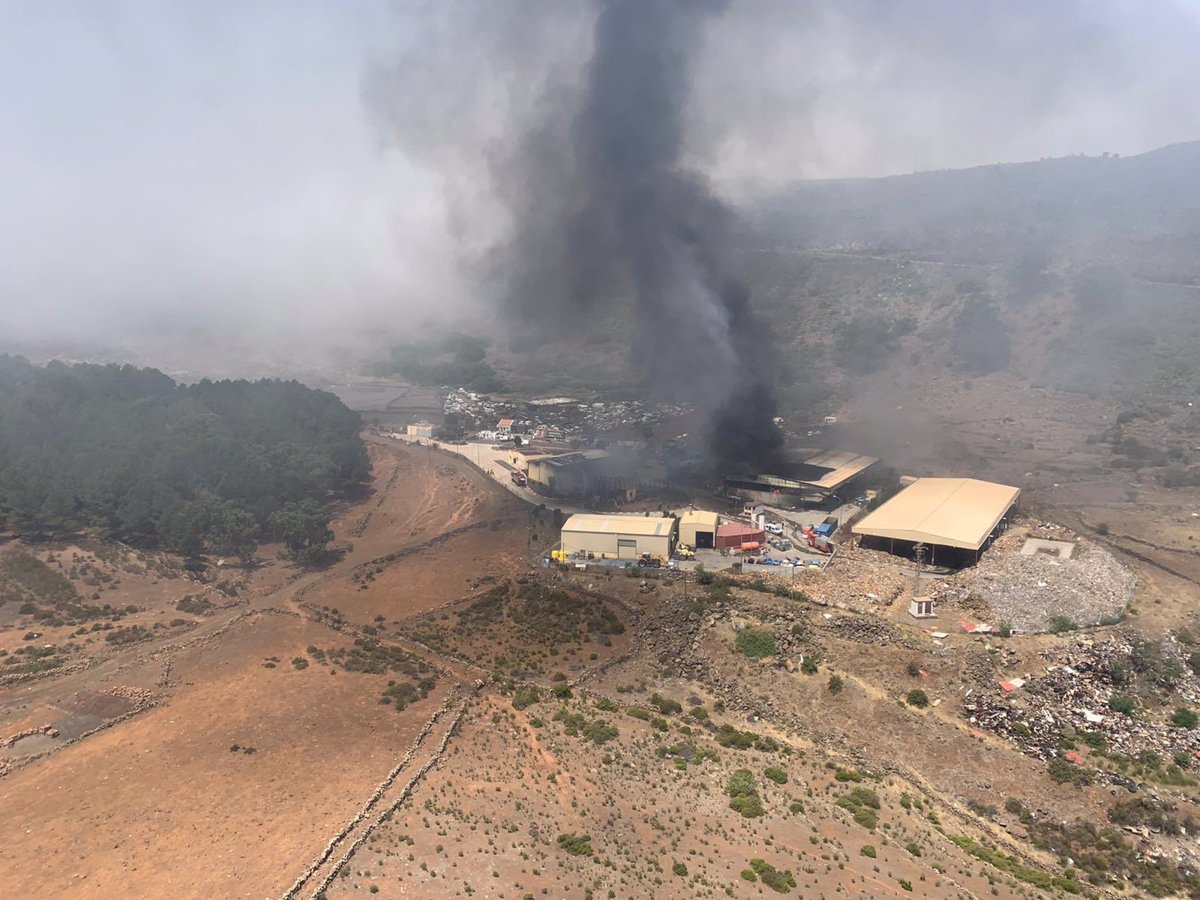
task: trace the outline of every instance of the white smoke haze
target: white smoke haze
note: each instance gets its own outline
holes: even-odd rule
[[[312,351],[333,345],[370,347],[411,332],[432,316],[477,315],[500,295],[497,253],[520,220],[573,190],[571,166],[555,163],[589,58],[598,2],[535,0],[240,4],[78,1],[0,5],[0,343],[54,339],[123,343],[139,336],[216,337],[255,351]],[[816,3],[742,0],[712,7],[692,57],[683,126],[683,160],[726,198],[745,203],[799,178],[866,176],[1078,153],[1135,152],[1200,136],[1200,4],[1196,0],[999,2]],[[530,177],[520,154],[536,153],[542,164],[532,185],[514,179]]]

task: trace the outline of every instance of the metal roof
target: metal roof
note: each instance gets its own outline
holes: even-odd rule
[[[1016,487],[965,478],[919,478],[852,527],[853,533],[857,534],[974,550],[978,550],[998,523],[1018,499],[1021,491]]]
[[[708,527],[713,529],[717,528],[719,520],[719,515],[715,512],[700,510],[690,510],[683,512],[679,517],[680,525],[691,524]]]
[[[741,535],[747,536],[752,535],[760,535],[764,534],[764,530],[754,526],[736,522],[725,523],[720,525],[717,532],[717,537],[731,537]]]
[[[627,534],[647,536],[669,535],[675,526],[676,520],[672,518],[614,514],[610,515],[598,514],[574,514],[567,519],[562,528],[562,532],[584,533]]]
[[[834,491],[850,480],[878,462],[878,458],[843,450],[825,450],[799,460],[797,464],[805,469],[824,470],[819,477],[808,479],[768,473],[755,475],[750,480],[769,486],[793,489],[813,488],[825,492]]]

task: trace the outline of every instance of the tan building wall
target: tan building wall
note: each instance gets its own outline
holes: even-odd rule
[[[673,550],[676,535],[675,520],[666,520],[660,534],[640,533],[648,530],[645,525],[663,520],[648,520],[637,517],[630,517],[637,519],[637,526],[623,531],[616,522],[614,526],[587,530],[585,526],[577,530],[569,530],[571,523],[570,518],[562,533],[562,550],[568,554],[593,554],[595,558],[636,560],[640,555],[646,553],[668,559]]]
[[[719,522],[719,517],[718,513],[695,510],[683,513],[680,517],[679,524],[679,542],[695,549],[698,543],[697,531],[709,535],[704,546],[711,547],[715,546],[715,536]]]

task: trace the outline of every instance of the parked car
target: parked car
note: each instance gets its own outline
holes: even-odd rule
[[[776,535],[782,535],[784,532],[783,525],[776,523],[766,523],[764,526],[764,530],[769,533]]]
[[[790,541],[785,538],[781,538],[781,539],[770,541],[771,546],[777,550],[784,552],[792,549],[792,545]]]

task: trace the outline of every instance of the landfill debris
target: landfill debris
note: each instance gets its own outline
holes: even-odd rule
[[[1178,755],[1200,754],[1200,732],[1174,726],[1160,716],[1101,714],[1095,710],[1107,710],[1111,696],[1130,689],[1125,681],[1132,670],[1133,644],[1123,639],[1100,641],[1081,639],[1064,648],[1042,654],[1049,664],[1044,673],[1026,679],[1014,678],[1005,683],[1021,686],[1021,691],[986,692],[969,689],[964,693],[960,707],[970,726],[1008,738],[1026,754],[1046,760],[1061,754],[1063,735],[1100,734],[1108,751],[1133,758],[1147,751],[1155,753],[1167,764]],[[1159,687],[1172,703],[1197,703],[1200,699],[1200,680],[1177,659],[1179,679]],[[1176,652],[1169,642],[1161,647],[1167,657]]]
[[[1004,622],[1018,631],[1035,633],[1048,631],[1057,619],[1079,626],[1089,626],[1119,621],[1132,596],[1136,583],[1135,575],[1103,547],[1081,538],[1075,538],[1075,551],[1068,559],[1041,553],[1023,555],[1020,551],[1029,529],[1013,529],[1000,537],[983,555],[978,564],[945,578],[936,594],[939,602],[963,605],[982,604],[994,621]]]

